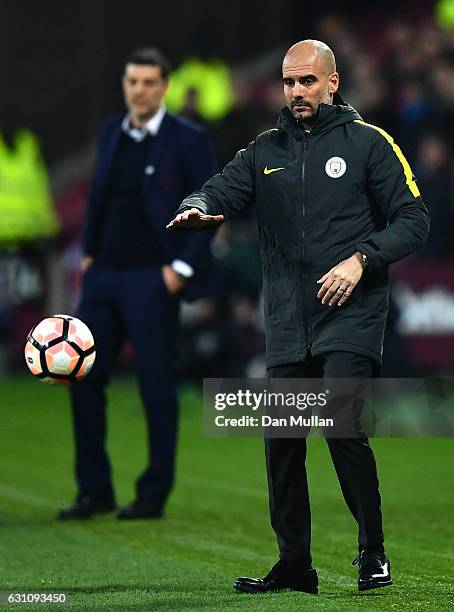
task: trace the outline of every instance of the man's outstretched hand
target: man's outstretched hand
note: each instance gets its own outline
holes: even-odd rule
[[[193,229],[202,229],[221,224],[224,220],[224,215],[206,215],[196,208],[191,208],[177,215],[165,228],[171,231]]]

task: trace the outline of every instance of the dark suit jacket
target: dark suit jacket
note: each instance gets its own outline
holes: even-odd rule
[[[147,220],[159,239],[163,250],[170,262],[175,259],[181,259],[193,267],[194,275],[187,283],[182,293],[183,299],[191,301],[215,292],[219,286],[219,276],[209,247],[214,231],[170,232],[164,227],[175,216],[175,211],[182,200],[192,192],[199,189],[217,171],[214,159],[211,139],[206,130],[185,119],[166,113],[154,142],[146,163],[143,184],[144,205]],[[117,115],[107,120],[103,126],[100,135],[98,155],[86,212],[83,242],[83,252],[96,258],[97,244],[101,222],[103,197],[105,196],[111,166],[122,129],[123,116]]]

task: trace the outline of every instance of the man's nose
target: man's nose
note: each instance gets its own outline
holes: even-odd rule
[[[143,84],[139,83],[137,83],[134,88],[134,92],[137,96],[137,94],[142,94],[144,89],[144,88]]]
[[[296,97],[301,97],[303,98],[305,94],[305,89],[304,85],[303,85],[297,81],[294,86],[293,91],[293,96]]]

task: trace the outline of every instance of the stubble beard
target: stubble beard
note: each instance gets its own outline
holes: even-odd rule
[[[290,111],[296,120],[304,125],[312,126],[316,122],[318,114],[318,109],[314,110],[312,106],[310,111],[305,111],[299,112],[294,110],[291,102],[289,102],[288,107]]]
[[[148,122],[151,117],[153,117],[156,111],[151,111],[151,110],[139,112],[134,111],[130,106],[129,113],[134,124],[137,124],[138,127],[142,127]]]

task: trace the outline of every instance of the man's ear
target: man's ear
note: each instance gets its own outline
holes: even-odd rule
[[[339,74],[336,72],[329,76],[329,92],[331,95],[335,93],[338,89],[339,85]]]

